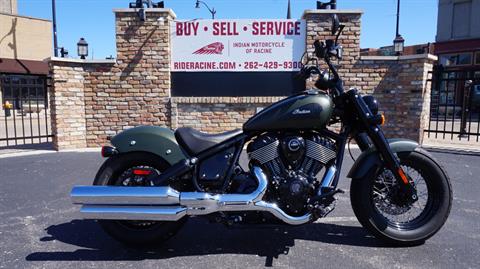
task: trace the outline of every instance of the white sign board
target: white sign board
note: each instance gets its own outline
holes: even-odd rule
[[[204,20],[174,21],[171,28],[171,50],[172,72],[261,72],[298,71],[301,67],[301,58],[306,48],[306,24],[304,20],[268,20],[241,19],[237,20]]]

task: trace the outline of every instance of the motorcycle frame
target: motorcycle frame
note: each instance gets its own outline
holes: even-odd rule
[[[198,184],[198,175],[197,170],[202,161],[206,160],[212,156],[235,146],[235,150],[233,160],[228,168],[224,181],[223,187],[218,191],[223,194],[227,189],[234,173],[234,168],[239,166],[239,162],[240,156],[246,143],[264,132],[254,132],[252,133],[242,133],[230,139],[203,151],[196,155],[179,162],[168,169],[156,178],[151,181],[156,182],[163,182],[177,179],[188,172],[193,172],[192,179],[192,183],[196,190],[197,191],[202,192],[206,191]],[[326,129],[320,130],[313,130],[333,140],[334,140],[338,148],[335,160],[335,166],[337,169],[332,184],[333,189],[336,189],[339,181],[340,171],[342,166],[346,143],[347,143],[351,128],[348,126],[343,125],[339,134]],[[284,130],[287,132],[290,130]]]

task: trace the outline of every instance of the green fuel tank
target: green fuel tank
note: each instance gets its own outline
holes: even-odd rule
[[[247,121],[243,126],[243,130],[246,132],[269,131],[288,130],[303,130],[314,129],[319,130],[325,128],[332,116],[334,105],[332,100],[329,95],[323,93],[313,92],[306,92],[298,95],[291,96],[267,107]]]

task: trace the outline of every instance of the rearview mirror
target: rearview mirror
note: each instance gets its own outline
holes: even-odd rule
[[[332,17],[332,27],[331,32],[332,30],[332,35],[335,35],[339,29],[340,27],[340,22],[338,17],[337,14],[333,14]]]

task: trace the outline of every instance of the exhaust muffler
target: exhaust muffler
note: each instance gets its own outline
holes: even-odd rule
[[[187,215],[191,216],[198,215],[207,215],[215,212],[238,211],[266,211],[289,224],[296,225],[307,223],[312,219],[312,215],[308,214],[298,217],[291,216],[287,214],[275,204],[262,201],[268,186],[268,179],[260,167],[253,167],[252,171],[258,182],[258,188],[250,194],[212,194],[201,192],[179,192],[169,187],[131,187],[97,186],[77,186],[72,189],[71,195],[73,204],[82,204],[81,214],[86,219],[142,220],[163,221],[176,221]]]

